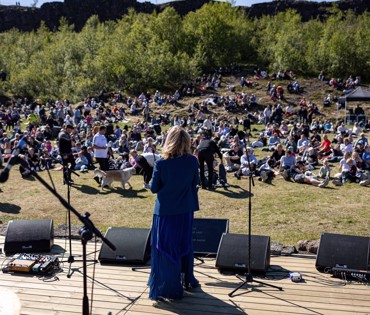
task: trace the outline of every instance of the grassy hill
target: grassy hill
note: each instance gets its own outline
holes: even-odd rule
[[[247,178],[238,180],[229,173],[228,180],[230,187],[225,189],[221,188],[211,191],[200,190],[200,211],[196,213],[196,217],[207,218],[227,218],[230,222],[230,233],[247,233],[248,219],[248,196],[252,194],[252,234],[271,236],[273,240],[287,244],[294,244],[301,239],[318,239],[323,232],[369,236],[370,224],[369,187],[363,187],[356,184],[347,184],[339,188],[331,184],[325,189],[288,182],[278,175],[271,185],[254,180],[255,185],[250,192]],[[72,175],[75,182],[71,189],[71,205],[81,213],[88,211],[94,223],[104,231],[110,226],[143,227],[150,227],[155,197],[149,190],[143,188],[143,176],[135,175],[132,180],[133,189],[124,191],[121,187],[116,190],[100,192],[91,171],[78,177]],[[23,180],[15,166],[11,171],[9,180],[0,186],[0,219],[4,224],[13,219],[37,219],[52,218],[55,225],[66,223],[66,211],[57,199],[35,180]],[[296,106],[302,96],[317,103],[323,113],[332,119],[336,120],[336,109],[334,105],[329,108],[322,108],[322,100],[330,90],[318,80],[299,78],[305,92],[300,95],[286,93],[286,100],[282,102],[283,106],[290,103]],[[187,115],[187,105],[204,99],[207,95],[182,99],[179,106],[169,105],[153,109],[157,113],[167,111],[173,114]],[[55,188],[63,197],[67,199],[67,186],[63,185],[62,172],[54,170],[49,174],[45,171],[39,173],[48,183],[52,181]],[[258,80],[255,87],[242,89],[257,95],[261,108],[271,102],[266,94],[265,87],[268,80]],[[226,77],[222,88],[215,92],[219,95],[229,92],[228,85],[235,85],[237,93],[243,91],[238,85],[239,77]],[[214,106],[209,108],[210,112],[219,115],[228,115],[223,108]],[[265,157],[266,153],[257,148],[256,152],[257,158]],[[143,118],[127,116],[133,122]],[[338,165],[332,164],[334,174]],[[73,224],[80,224],[73,216]],[[119,183],[113,183],[116,188]],[[284,88],[288,82],[284,81]],[[262,127],[256,125],[257,130]],[[257,132],[252,136],[256,137]]]

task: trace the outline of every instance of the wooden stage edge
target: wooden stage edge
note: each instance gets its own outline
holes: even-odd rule
[[[282,287],[282,291],[254,282],[248,284],[236,292],[235,296],[231,298],[227,295],[240,284],[241,280],[233,275],[222,275],[215,267],[215,258],[205,258],[203,262],[195,260],[195,275],[200,283],[200,287],[186,291],[183,299],[178,301],[153,302],[148,297],[149,290],[147,284],[150,268],[132,271],[132,266],[117,264],[109,265],[91,262],[94,258],[95,245],[91,241],[88,245],[88,296],[92,306],[92,314],[128,314],[132,315],[147,314],[199,314],[203,315],[236,314],[364,314],[370,315],[370,287],[368,283],[346,281],[317,271],[315,267],[315,255],[272,256],[270,268],[264,278],[255,278],[255,280]],[[82,272],[82,263],[79,261],[82,247],[79,241],[72,241],[72,251],[76,261],[71,265],[73,272],[71,278],[67,277],[69,266],[67,262],[69,247],[68,241],[61,239],[55,239],[51,254],[58,255],[61,261],[61,271],[49,277],[43,277],[31,274],[13,273],[0,273],[0,315],[12,314],[6,307],[15,308],[16,304],[10,300],[12,296],[19,300],[21,309],[20,314],[82,314],[83,281]],[[303,281],[299,283],[293,283],[289,278],[289,271],[302,273]],[[0,259],[2,268],[9,258],[1,254]],[[2,249],[5,238],[1,236],[0,241]],[[96,259],[101,245],[97,244]]]

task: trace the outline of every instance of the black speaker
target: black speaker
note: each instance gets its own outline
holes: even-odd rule
[[[223,234],[221,240],[216,259],[216,268],[221,272],[227,272],[244,273],[248,271],[248,260],[249,256],[248,249],[248,235],[242,234]],[[267,236],[251,235],[251,271],[257,273],[266,273],[267,270],[270,264],[270,237]]]
[[[194,219],[192,235],[194,254],[199,256],[203,255],[212,256],[216,256],[219,246],[220,241],[223,233],[228,233],[229,225],[229,221],[226,219],[208,219],[199,218]]]
[[[150,257],[150,229],[142,228],[109,227],[105,235],[108,240],[116,246],[116,250],[112,251],[108,246],[103,243],[98,258],[101,263],[111,263],[134,264],[145,263]]]
[[[53,245],[54,238],[53,221],[49,218],[44,220],[15,220],[9,221],[5,238],[4,251],[6,255],[10,254],[19,253],[44,252],[50,252]]]
[[[370,238],[368,237],[345,235],[326,233],[322,233],[320,239],[318,251],[316,259],[316,269],[321,272],[345,271],[354,272],[362,272],[370,274]]]

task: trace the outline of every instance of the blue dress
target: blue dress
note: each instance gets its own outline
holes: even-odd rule
[[[182,299],[185,286],[197,287],[198,283],[193,273],[194,258],[192,242],[192,231],[194,212],[198,210],[199,206],[196,187],[199,182],[198,165],[196,158],[190,155],[167,160],[157,160],[154,167],[151,191],[158,194],[154,211],[151,235],[151,273],[148,283],[150,287],[149,297],[153,300],[160,298],[175,299]]]

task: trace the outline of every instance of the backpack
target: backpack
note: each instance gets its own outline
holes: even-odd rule
[[[220,186],[225,187],[230,186],[227,183],[227,174],[225,168],[223,164],[219,164],[219,171],[218,180],[216,186]]]
[[[290,181],[291,177],[291,173],[289,169],[285,169],[282,174],[283,174],[283,178],[287,181]]]
[[[214,171],[213,173],[212,180],[212,185],[215,185],[213,186],[217,185],[218,178],[219,178],[218,174]],[[205,185],[208,186],[208,171],[206,171],[205,174]]]

